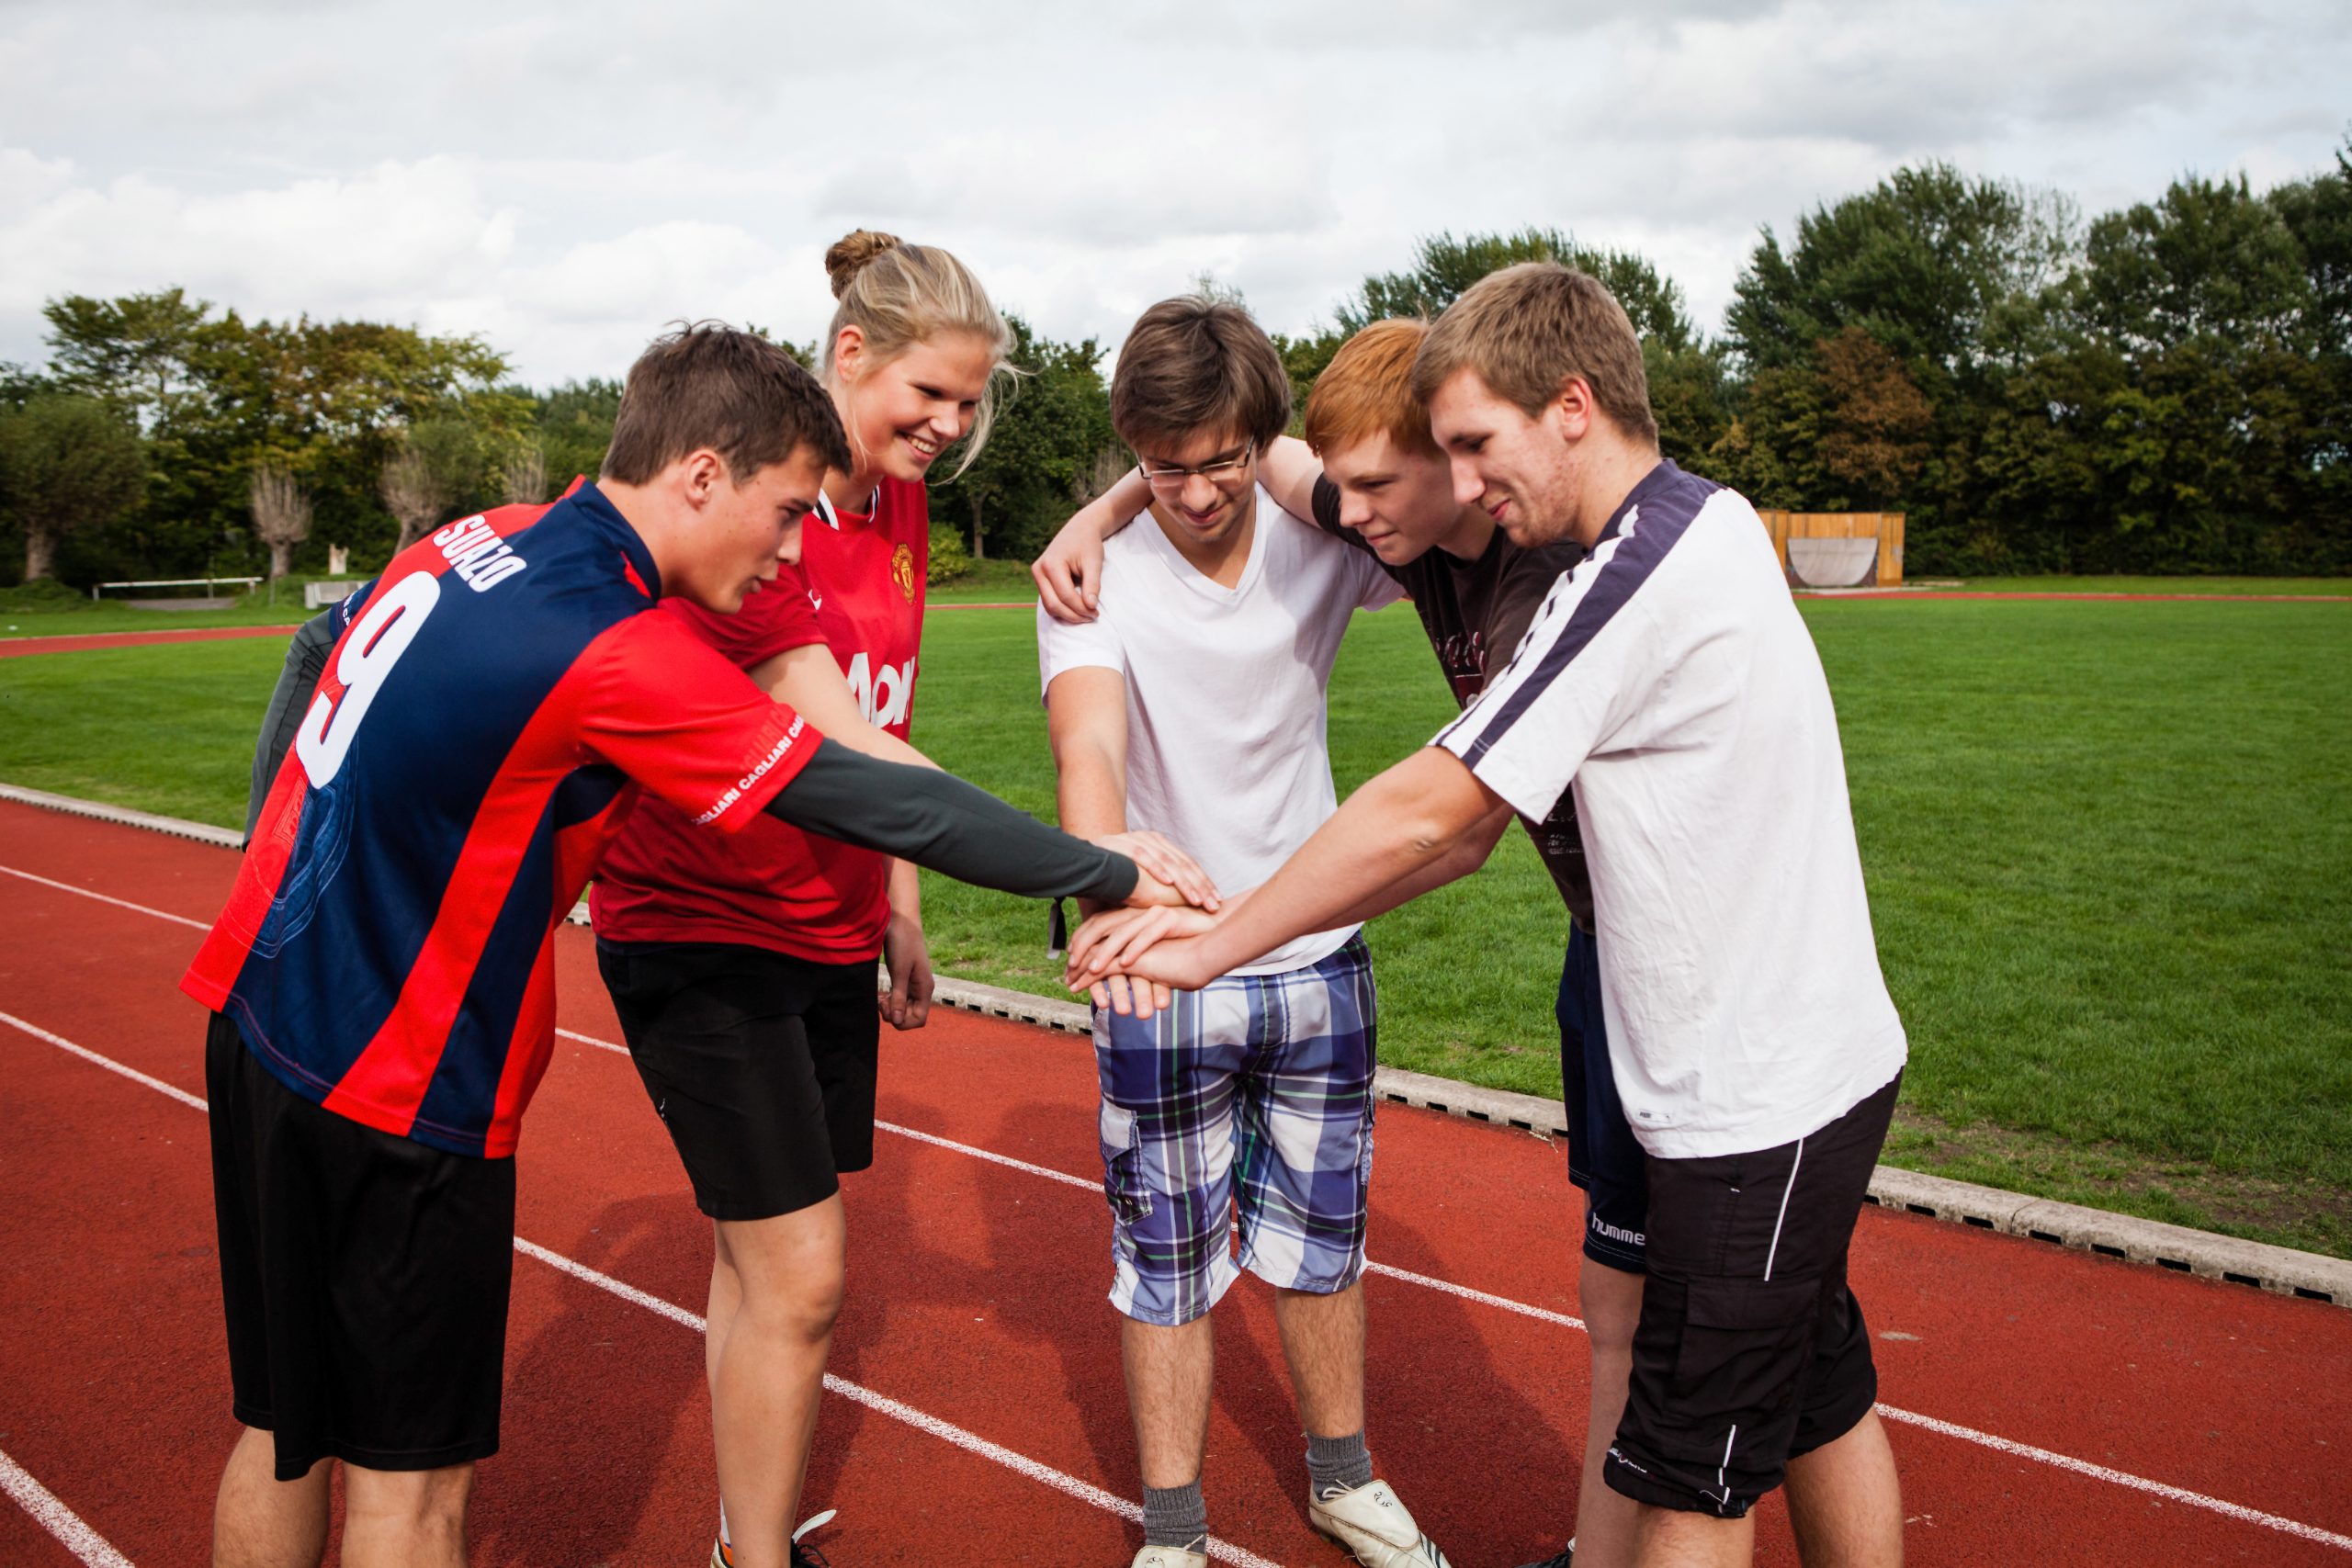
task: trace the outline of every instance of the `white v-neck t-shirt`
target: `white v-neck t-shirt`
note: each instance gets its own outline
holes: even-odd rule
[[[1068,626],[1037,610],[1041,689],[1068,670],[1090,666],[1114,670],[1125,678],[1127,720],[1126,818],[1129,829],[1159,831],[1193,855],[1222,890],[1238,892],[1263,883],[1337,808],[1328,754],[1326,685],[1351,613],[1388,605],[1403,594],[1373,557],[1285,514],[1261,486],[1248,560],[1234,588],[1224,588],[1186,562],[1148,513],[1106,542],[1096,621]],[[1234,974],[1272,974],[1306,966],[1337,951],[1358,928],[1351,926],[1298,938]]]

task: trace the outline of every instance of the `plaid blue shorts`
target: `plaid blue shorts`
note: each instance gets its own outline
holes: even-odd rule
[[[1099,1129],[1114,1229],[1114,1307],[1138,1321],[1174,1326],[1205,1314],[1245,1268],[1278,1287],[1331,1294],[1357,1281],[1363,1269],[1368,1182],[1372,1156],[1377,1003],[1368,951],[1360,932],[1317,964],[1275,975],[1223,976],[1200,991],[1176,993],[1173,1007],[1143,1022],[1098,1008],[1092,1020],[1102,1099]]]

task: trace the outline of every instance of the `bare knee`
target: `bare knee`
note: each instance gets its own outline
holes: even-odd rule
[[[372,1470],[345,1463],[345,1531],[372,1525],[425,1535],[440,1535],[462,1529],[475,1475],[471,1463],[419,1471],[397,1472]]]

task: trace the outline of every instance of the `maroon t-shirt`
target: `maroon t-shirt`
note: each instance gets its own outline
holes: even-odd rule
[[[1408,593],[1458,705],[1466,707],[1508,663],[1555,580],[1586,558],[1582,547],[1567,543],[1528,550],[1514,546],[1498,527],[1477,559],[1464,560],[1434,547],[1404,567],[1382,567]],[[1563,792],[1554,812],[1541,823],[1521,819],[1578,928],[1592,931],[1592,896],[1571,792]],[[1340,490],[1329,479],[1317,479],[1313,500],[1314,521],[1325,531],[1371,554],[1371,547],[1356,532],[1340,524]]]

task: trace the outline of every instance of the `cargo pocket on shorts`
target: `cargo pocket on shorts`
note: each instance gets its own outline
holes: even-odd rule
[[[1797,1416],[1796,1388],[1809,1362],[1823,1284],[1818,1279],[1768,1282],[1751,1280],[1708,1279],[1690,1281],[1671,1385],[1671,1394],[1680,1410],[1669,1426],[1691,1449],[1670,1457],[1724,1463],[1725,1433],[1737,1427],[1739,1453],[1755,1455],[1775,1472],[1784,1461]]]
[[[1138,1145],[1135,1112],[1106,1099],[1102,1102],[1099,1122],[1099,1137],[1105,1173],[1104,1192],[1115,1218],[1122,1226],[1133,1226],[1152,1213],[1151,1195],[1144,1179],[1142,1153]]]

